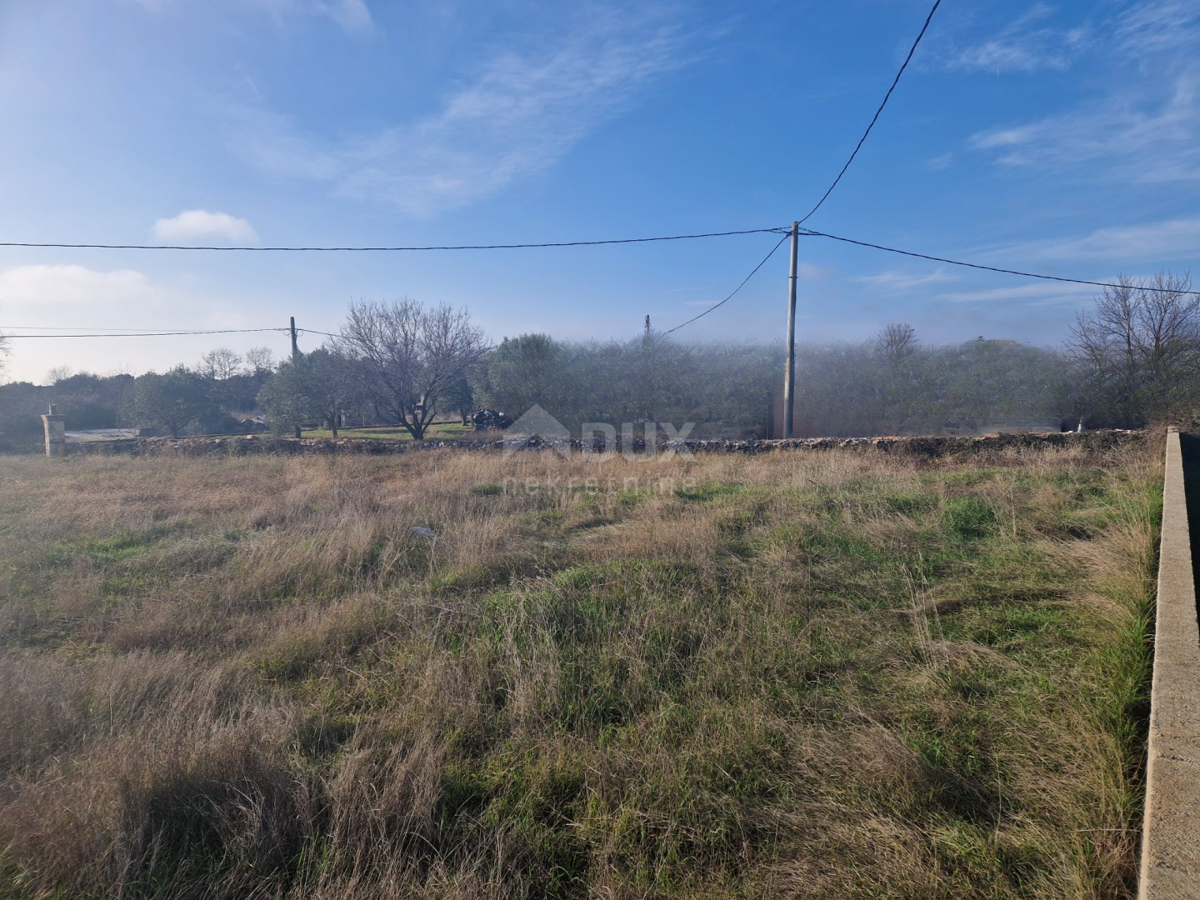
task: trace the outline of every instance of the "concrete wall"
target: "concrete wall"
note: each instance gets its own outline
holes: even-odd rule
[[[1167,435],[1163,517],[1155,631],[1155,643],[1148,754],[1147,783],[1139,897],[1145,900],[1200,900],[1200,639],[1180,435],[1173,431]]]
[[[49,414],[41,415],[44,424],[45,452],[46,456],[51,457],[64,456],[67,451],[65,432],[65,416],[56,414],[55,407],[51,405]]]

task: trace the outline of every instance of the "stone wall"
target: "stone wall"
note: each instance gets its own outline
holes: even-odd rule
[[[912,454],[928,457],[996,451],[1009,448],[1081,446],[1090,450],[1101,450],[1144,438],[1144,431],[1099,430],[1080,433],[1015,433],[965,437],[957,436],[780,439],[776,440],[693,440],[659,443],[659,450],[682,449],[696,453],[761,453],[785,450],[816,450],[843,449]],[[72,452],[123,454],[142,456],[181,455],[186,456],[272,454],[291,455],[323,455],[341,453],[382,455],[448,449],[472,452],[503,452],[507,445],[503,439],[456,439],[415,441],[397,441],[352,438],[338,439],[296,439],[254,435],[248,436],[157,438],[73,445]],[[535,437],[522,442],[521,450],[550,450],[566,448],[579,453],[585,446],[578,438],[563,442],[548,442]],[[646,441],[635,437],[628,449],[638,455],[646,453]],[[605,450],[604,438],[598,436],[590,445],[593,453]],[[618,450],[625,449],[619,438],[614,442]]]

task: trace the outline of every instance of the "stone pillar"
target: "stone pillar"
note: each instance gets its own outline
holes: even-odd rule
[[[45,435],[45,452],[48,457],[65,456],[67,447],[65,433],[65,415],[57,415],[55,405],[50,405],[48,414],[42,415]]]

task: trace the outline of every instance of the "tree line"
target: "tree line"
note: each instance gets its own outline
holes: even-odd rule
[[[653,332],[627,341],[561,341],[544,334],[520,334],[491,347],[466,310],[405,301],[352,303],[338,335],[316,350],[275,363],[268,349],[253,350],[242,356],[220,347],[195,364],[140,376],[53,372],[44,387],[19,382],[0,385],[0,447],[27,447],[41,435],[40,414],[53,402],[73,429],[131,426],[162,434],[231,433],[266,426],[285,433],[307,425],[396,423],[421,440],[434,420],[460,416],[464,424],[477,408],[494,409],[516,418],[536,403],[576,433],[587,423],[692,422],[694,436],[765,437],[772,407],[781,392],[784,347],[776,343],[682,343]],[[1079,313],[1064,347],[1046,348],[983,337],[955,345],[927,346],[910,325],[891,324],[868,342],[798,346],[795,422],[801,436],[852,436],[882,434],[970,433],[993,428],[1138,427],[1157,421],[1191,419],[1200,390],[1200,303],[1187,276],[1161,274],[1148,279],[1121,278]]]

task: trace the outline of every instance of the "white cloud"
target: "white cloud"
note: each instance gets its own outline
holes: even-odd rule
[[[834,275],[834,270],[830,267],[824,267],[802,261],[799,261],[797,267],[799,277],[806,280],[817,281],[825,281],[830,279]]]
[[[254,328],[286,322],[286,310],[266,309],[262,296],[239,294],[236,287],[214,290],[212,285],[187,274],[166,280],[132,269],[95,269],[76,264],[38,264],[0,268],[0,321],[16,335],[62,329],[102,332],[239,328]],[[286,343],[286,336],[261,333],[183,336],[160,339],[125,338],[86,340],[59,338],[13,340],[4,378],[36,381],[53,366],[66,365],[77,371],[110,372],[119,367],[137,373],[153,369],[164,371],[177,363],[192,361],[217,346],[228,346],[240,352],[254,345]],[[301,343],[306,350],[320,342],[314,339],[312,344]]]
[[[1054,8],[1042,3],[1037,3],[986,41],[963,47],[955,47],[943,52],[942,66],[953,70],[993,72],[997,74],[1015,72],[1030,73],[1045,69],[1064,71],[1083,53],[1090,43],[1090,33],[1086,25],[1067,29],[1045,26],[1039,24],[1054,14]]]
[[[267,9],[278,21],[285,17],[298,15],[328,17],[347,32],[363,32],[371,29],[373,24],[371,13],[364,0],[254,0],[261,6]]]
[[[264,10],[278,23],[282,23],[285,19],[298,16],[329,18],[346,32],[367,32],[373,28],[373,19],[365,0],[253,0],[248,4],[244,4],[239,0],[238,7],[255,6]],[[160,13],[171,6],[181,5],[184,0],[134,0],[151,12]]]
[[[1195,43],[1200,32],[1200,7],[1192,0],[1161,0],[1139,4],[1127,11],[1115,28],[1115,35],[1119,48],[1128,55],[1143,58],[1184,47]]]
[[[1013,259],[1048,260],[1095,260],[1155,263],[1173,260],[1195,258],[1200,247],[1200,218],[1180,218],[1132,226],[1103,227],[1081,237],[1043,240],[1017,244],[995,251],[995,255]]]
[[[363,31],[369,29],[373,23],[370,11],[363,0],[341,0],[337,3],[325,4],[328,8],[325,12],[346,31]]]
[[[972,149],[990,154],[994,162],[1004,167],[1085,173],[1088,177],[1139,183],[1165,183],[1200,179],[1200,66],[1194,61],[1200,46],[1200,6],[1192,0],[1151,0],[1125,4],[1072,43],[1071,32],[1063,32],[1063,40],[1080,52],[1087,49],[1103,65],[1118,75],[1110,92],[1075,109],[1023,123],[1007,124],[975,133],[967,143]]]
[[[472,79],[446,97],[438,113],[368,135],[327,137],[308,133],[292,119],[268,111],[243,107],[231,109],[232,147],[254,165],[275,175],[329,183],[337,194],[354,199],[382,201],[414,216],[427,216],[474,203],[551,167],[590,133],[632,105],[637,95],[665,74],[687,63],[682,51],[687,39],[675,28],[645,18],[613,15],[589,18],[587,26],[544,49],[526,53],[506,52],[491,59]]]
[[[234,217],[224,213],[201,210],[187,210],[171,218],[157,219],[153,229],[154,237],[160,241],[188,244],[209,241],[232,244],[241,242],[252,243],[259,240],[255,230],[245,219]]]
[[[949,168],[953,163],[954,155],[951,151],[932,158],[926,162],[926,167],[931,171],[943,171]]]
[[[941,267],[932,272],[925,274],[918,274],[902,271],[892,270],[868,276],[859,276],[850,280],[860,283],[885,291],[899,293],[930,285],[956,280],[955,276],[947,273]]]
[[[1033,141],[1037,135],[1039,129],[1035,126],[1028,126],[1023,128],[997,129],[978,133],[971,138],[971,145],[976,149],[996,149],[1014,147]]]
[[[106,271],[94,270],[75,264],[19,266],[0,271],[0,308],[53,309],[69,306],[94,307],[105,311],[115,304],[127,304],[131,301],[142,302],[152,299],[153,293],[149,279],[143,273],[128,269]]]
[[[1041,305],[1048,303],[1072,302],[1078,299],[1079,294],[1095,294],[1099,289],[1094,286],[1047,282],[1036,283],[990,289],[943,293],[931,298],[938,301],[957,302],[1027,301],[1024,305]]]
[[[995,161],[1005,166],[1058,170],[1082,170],[1136,183],[1169,182],[1200,179],[1200,69],[1178,74],[1162,96],[1148,97],[1131,92],[1114,95],[1079,111],[1049,117],[1020,126],[993,129],[974,134],[968,142],[973,149],[995,153]]]

